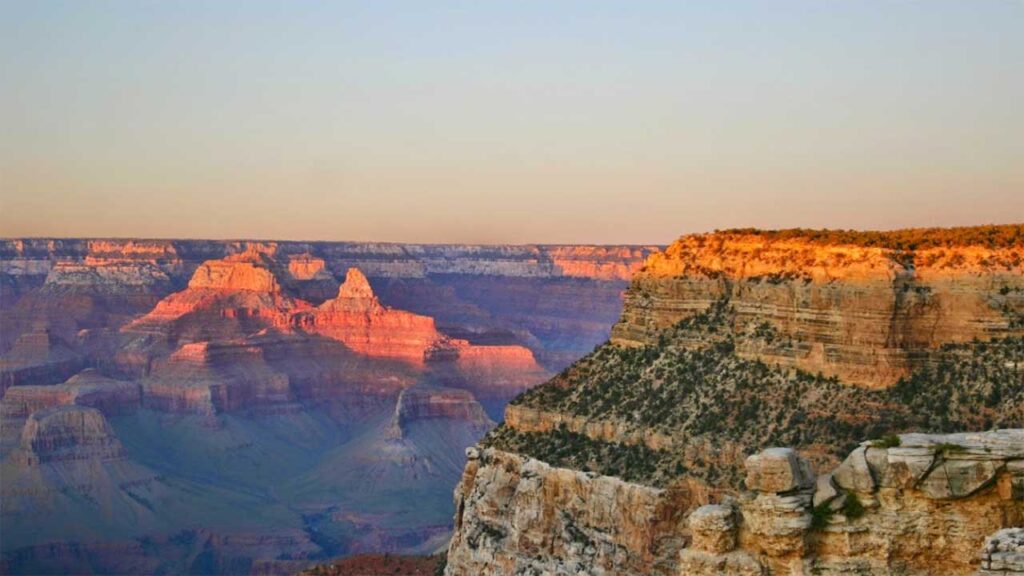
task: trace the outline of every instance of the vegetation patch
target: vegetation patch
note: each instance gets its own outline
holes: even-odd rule
[[[683,473],[723,487],[739,488],[743,476],[742,458],[727,458],[721,446],[740,446],[745,455],[770,446],[792,446],[805,450],[822,465],[833,465],[866,438],[876,438],[875,447],[898,447],[898,432],[940,433],[1024,426],[1024,337],[943,346],[925,365],[887,390],[869,390],[842,384],[838,379],[736,357],[735,315],[727,301],[720,301],[703,313],[697,314],[664,331],[653,345],[638,347],[601,346],[547,383],[524,393],[513,404],[613,423],[628,432],[656,433],[675,439],[675,449],[667,451],[595,441],[563,429],[547,433],[523,434],[501,426],[488,435],[485,444],[535,457],[553,464],[618,476],[628,480],[664,485]],[[770,338],[770,327],[756,325],[747,337]]]

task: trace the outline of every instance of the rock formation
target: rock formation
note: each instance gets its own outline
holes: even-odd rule
[[[58,406],[33,413],[26,421],[22,432],[19,450],[13,457],[29,466],[37,466],[41,463],[70,460],[86,460],[95,458],[105,460],[119,459],[123,457],[123,448],[100,411],[82,406]]]
[[[31,415],[46,409],[64,405],[76,405],[98,409],[106,416],[121,414],[138,409],[141,399],[140,388],[136,383],[119,381],[104,377],[94,370],[88,369],[58,385],[37,385],[15,386],[9,389],[0,400],[0,454],[5,454],[18,440],[25,422]]]
[[[322,304],[306,319],[301,320],[303,327],[314,333],[320,334],[340,341],[352,350],[366,355],[402,358],[422,363],[426,351],[433,343],[441,338],[432,318],[386,307],[380,304],[365,276],[357,268],[350,268],[338,291],[337,297]]]
[[[746,491],[703,506],[678,488],[659,489],[585,472],[555,468],[535,460],[491,449],[470,449],[470,459],[456,493],[456,530],[449,549],[446,575],[537,572],[563,574],[711,574],[765,576],[778,574],[969,575],[982,568],[996,574],[1019,569],[1019,531],[996,532],[1024,521],[1024,429],[968,434],[935,435],[909,434],[900,436],[898,445],[886,447],[863,443],[836,470],[815,479],[806,460],[790,449],[773,448],[748,457]]]
[[[480,440],[509,398],[548,377],[546,367],[560,367],[606,338],[630,273],[651,249],[645,247],[453,246],[302,242],[0,239],[0,380],[8,391],[0,401],[2,571],[67,573],[254,572],[292,573],[313,558],[361,552],[429,553],[443,544],[450,530],[450,492],[464,465],[463,448]],[[111,433],[108,453],[84,432],[74,448],[47,451],[46,438],[79,438],[73,434],[36,433],[38,451],[22,449],[22,432],[32,419],[58,409],[96,408]],[[83,430],[101,430],[98,417],[82,416]],[[60,419],[53,415],[43,428],[58,431]]]
[[[987,538],[981,554],[981,569],[978,573],[979,576],[1019,576],[1024,574],[1024,528],[1010,528],[1001,530]]]
[[[402,391],[398,399],[390,426],[390,434],[396,438],[401,438],[406,434],[411,423],[437,419],[447,419],[468,422],[477,427],[480,436],[495,425],[488,417],[471,392],[458,389],[412,387]]]
[[[991,247],[972,245],[903,250],[884,246],[885,236],[879,238],[879,247],[817,241],[811,234],[779,237],[768,233],[726,233],[685,236],[661,253],[653,255],[633,280],[622,318],[612,331],[612,342],[621,345],[638,345],[655,341],[658,332],[726,297],[737,310],[734,329],[739,334],[762,327],[779,333],[773,341],[753,340],[740,344],[739,352],[744,356],[836,376],[846,382],[867,386],[888,386],[910,373],[921,353],[945,344],[1024,333],[1024,248],[1021,244]]]
[[[0,354],[44,316],[63,338],[71,339],[80,328],[117,327],[150,310],[159,299],[185,286],[198,270],[197,283],[215,282],[212,269],[199,270],[206,262],[263,255],[276,264],[275,281],[299,299],[319,304],[337,294],[337,276],[344,276],[347,268],[358,267],[380,286],[379,295],[386,305],[433,317],[460,339],[473,332],[516,334],[497,343],[526,345],[548,369],[560,369],[604,339],[621,306],[620,291],[653,247],[607,246],[443,246],[370,243],[335,243],[145,240],[0,239],[0,319],[6,328],[0,335]],[[181,297],[165,304],[153,320],[163,316],[175,318],[190,307]],[[259,302],[250,301],[235,308],[260,308]],[[52,270],[59,269],[43,291],[43,286]],[[136,328],[152,327],[152,322],[141,322]],[[124,284],[110,282],[123,277]]]
[[[512,401],[504,422],[482,441],[479,456],[468,463],[456,495],[456,530],[449,553],[448,573],[729,574],[970,574],[979,569],[984,537],[1022,522],[1021,453],[1024,448],[1024,331],[1024,227],[1007,226],[946,230],[915,230],[878,233],[815,231],[736,231],[685,237],[649,259],[633,281],[611,340],[549,381]],[[986,548],[988,568],[1012,561],[1012,545],[993,540]],[[595,514],[624,517],[619,525],[593,519]],[[608,496],[610,485],[616,494],[644,494],[641,499]],[[959,430],[964,433],[939,435],[913,434]]]
[[[284,403],[290,400],[289,380],[286,375],[277,372],[265,363],[261,348],[240,343],[216,343],[202,342],[184,345],[168,358],[158,360],[149,376],[142,380],[144,403],[147,407],[162,411],[212,415],[217,413]]]
[[[47,328],[43,327],[34,331],[23,333],[8,352],[0,356],[0,393],[15,385],[25,385],[43,382],[62,381],[82,369],[86,360],[66,342]]]

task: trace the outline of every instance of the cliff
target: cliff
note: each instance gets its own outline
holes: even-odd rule
[[[104,377],[93,370],[86,370],[68,379],[64,384],[39,386],[29,385],[11,387],[0,400],[0,454],[4,454],[17,443],[26,419],[37,412],[62,405],[78,405],[97,409],[107,416],[117,415],[132,411],[139,407],[141,394],[138,384],[131,382],[118,381]]]
[[[489,419],[471,392],[456,389],[412,387],[404,390],[400,394],[391,420],[389,433],[395,438],[401,438],[409,432],[409,428],[413,423],[429,420],[452,420],[466,422],[476,427],[480,437],[495,424]]]
[[[628,289],[624,311],[609,340],[546,383],[518,396],[506,409],[505,422],[483,439],[480,460],[469,462],[457,495],[457,531],[450,550],[450,574],[526,572],[712,574],[854,573],[873,574],[968,574],[978,569],[982,540],[996,530],[1021,523],[1019,485],[1024,421],[1024,226],[872,233],[798,230],[771,232],[744,230],[685,237],[649,258]],[[627,533],[593,515],[623,516]],[[688,526],[681,520],[702,504],[721,505],[695,515]],[[1002,543],[987,547],[1001,559]],[[812,470],[836,472],[816,479]],[[930,437],[918,432],[963,434]]]
[[[123,448],[100,411],[93,408],[74,406],[58,406],[33,413],[27,420],[22,431],[19,451],[13,455],[16,461],[24,462],[28,466],[55,461],[99,459],[104,460],[115,460],[124,457]]]
[[[532,459],[492,449],[470,449],[470,459],[456,492],[455,532],[448,553],[447,575],[532,573],[773,575],[777,574],[968,575],[980,569],[982,551],[997,558],[1014,550],[1007,535],[986,542],[986,537],[1024,520],[1024,430],[1003,430],[985,433],[938,436],[911,434],[899,437],[898,445],[883,447],[866,443],[850,454],[840,467],[815,479],[809,464],[790,449],[774,448],[749,457],[746,463],[745,491],[703,506],[698,495],[680,488],[660,489],[575,470],[556,468]]]
[[[634,346],[652,343],[660,331],[726,298],[737,311],[732,329],[737,334],[769,328],[779,337],[769,342],[755,340],[738,342],[740,355],[839,378],[845,382],[872,387],[889,386],[912,372],[925,352],[943,345],[1024,333],[1024,246],[1018,227],[1003,227],[1007,237],[984,245],[957,244],[956,231],[922,231],[911,241],[902,241],[899,233],[855,236],[784,233],[729,232],[682,237],[661,253],[653,254],[633,280],[621,320],[612,328],[612,343]]]

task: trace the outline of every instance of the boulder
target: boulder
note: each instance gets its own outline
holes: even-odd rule
[[[1024,528],[1009,528],[998,531],[987,538],[983,546],[981,556],[981,568],[977,576],[1024,576]]]
[[[693,537],[692,548],[718,554],[732,551],[736,546],[736,532],[735,511],[731,506],[723,505],[706,505],[699,508],[690,515],[688,521]]]
[[[757,454],[748,457],[745,463],[747,473],[746,478],[746,485],[748,489],[764,493],[783,493],[797,490],[808,489],[814,486],[814,476],[809,463],[801,457],[791,448],[768,448]]]

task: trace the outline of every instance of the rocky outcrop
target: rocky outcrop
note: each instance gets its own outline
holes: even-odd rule
[[[0,394],[11,386],[58,382],[64,380],[81,370],[85,365],[85,359],[79,354],[65,341],[46,328],[23,333],[8,352],[0,357]]]
[[[247,261],[243,259],[227,259],[219,261],[207,261],[197,269],[188,285],[189,289],[207,289],[231,291],[245,291],[275,293],[280,291],[280,287],[276,278],[270,269],[257,261]]]
[[[457,354],[453,367],[457,374],[457,380],[470,388],[479,399],[498,399],[505,402],[528,389],[546,380],[551,374],[538,364],[530,350],[521,346],[476,346],[462,340],[447,340],[428,352],[428,359],[433,360],[432,368],[439,372],[448,354]]]
[[[621,320],[612,330],[612,343],[629,346],[655,342],[659,331],[726,298],[737,312],[734,329],[736,335],[772,333],[770,338],[753,337],[737,343],[740,355],[839,377],[842,381],[876,388],[891,385],[926,358],[924,353],[943,344],[1024,333],[1024,246],[989,247],[969,245],[911,250],[884,247],[887,237],[882,233],[875,241],[883,246],[863,246],[839,237],[835,241],[815,239],[812,235],[735,232],[683,236],[663,252],[653,254],[633,280]]]
[[[151,311],[127,325],[122,331],[131,334],[158,334],[172,341],[218,340],[244,337],[267,328],[287,331],[291,329],[293,313],[312,308],[309,304],[284,292],[281,282],[287,273],[266,254],[255,250],[250,250],[224,259],[206,261],[196,269],[185,290],[174,293],[160,301]]]
[[[622,422],[594,419],[584,416],[541,410],[527,406],[511,404],[505,408],[505,425],[520,432],[533,433],[545,433],[564,428],[572,432],[584,435],[592,439],[633,445],[642,444],[654,450],[668,449],[676,444],[672,436],[653,430],[636,431]]]
[[[275,371],[265,362],[262,348],[237,342],[217,343],[201,342],[184,345],[167,358],[158,360],[149,376],[142,380],[143,402],[146,407],[162,411],[208,415],[286,403],[292,399],[287,375]]]
[[[410,423],[436,419],[464,421],[475,425],[481,435],[494,426],[494,422],[489,419],[481,406],[470,392],[465,390],[416,386],[404,390],[400,393],[390,425],[390,436],[397,438],[402,437],[406,432]]]
[[[676,525],[679,520],[668,506],[671,501],[666,491],[572,470],[553,468],[542,462],[495,450],[470,448],[468,452],[469,461],[455,493],[455,529],[448,553],[447,575],[544,573],[559,574],[646,574],[655,572],[658,566],[673,562],[684,540]]]
[[[308,331],[341,341],[349,348],[361,354],[372,356],[401,358],[416,362],[422,362],[427,349],[441,338],[432,318],[385,307],[379,302],[365,276],[356,267],[347,271],[345,281],[339,288],[337,297],[324,303],[307,316],[298,318],[300,325]]]
[[[772,448],[747,458],[746,491],[703,506],[674,492],[572,470],[553,468],[541,462],[492,449],[473,451],[456,494],[456,530],[449,548],[447,574],[518,573],[531,570],[553,573],[774,575],[778,574],[963,575],[1013,570],[1019,551],[1017,531],[1001,532],[986,541],[986,536],[1024,521],[1024,428],[989,432],[942,435],[905,434],[887,444],[863,443],[836,469],[815,479],[806,460],[790,449]]]
[[[298,254],[288,257],[288,272],[292,283],[299,297],[310,302],[319,303],[331,298],[337,293],[338,282],[326,267],[326,263],[323,259],[307,254]]]
[[[42,463],[92,459],[113,460],[123,458],[124,452],[120,442],[99,410],[80,406],[59,406],[34,413],[27,419],[22,432],[19,450],[12,455],[15,461],[27,466],[37,466]]]
[[[981,555],[981,569],[977,576],[1019,576],[1024,575],[1024,528],[1010,528],[1001,530],[986,538]]]
[[[140,389],[137,383],[109,379],[90,369],[78,374],[59,385],[39,385],[17,386],[10,388],[0,400],[0,453],[5,453],[17,443],[26,419],[34,413],[53,407],[65,405],[75,405],[96,408],[106,415],[116,415],[133,411],[139,407],[141,399]]]

